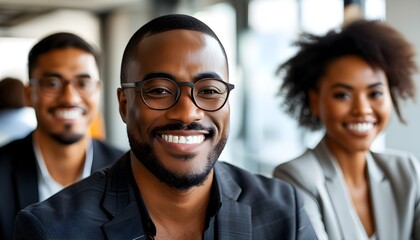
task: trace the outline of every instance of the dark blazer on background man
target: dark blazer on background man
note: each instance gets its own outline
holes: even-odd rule
[[[130,155],[126,154],[115,164],[110,168],[93,174],[89,177],[67,188],[45,201],[30,206],[19,212],[16,219],[15,236],[19,239],[146,239],[142,220],[137,203],[133,177],[130,162]],[[218,240],[276,239],[316,239],[315,234],[296,191],[291,185],[277,179],[270,179],[252,174],[226,163],[217,162],[215,168],[216,188],[220,197],[221,205],[215,219]]]
[[[12,239],[14,222],[15,217],[18,211],[31,204],[39,202],[37,167],[37,162],[33,148],[32,133],[24,138],[10,143],[0,148],[0,190],[2,193],[2,197],[0,197],[0,239]],[[124,152],[97,140],[92,140],[93,154],[92,172],[100,169],[115,162]]]

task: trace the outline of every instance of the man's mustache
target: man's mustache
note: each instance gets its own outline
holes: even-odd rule
[[[157,132],[168,131],[187,130],[207,131],[208,132],[209,132],[208,137],[212,137],[214,135],[215,131],[216,130],[212,127],[206,127],[201,124],[197,122],[195,122],[188,124],[174,123],[168,124],[154,128],[151,132],[152,137],[153,136],[155,136],[159,133]]]

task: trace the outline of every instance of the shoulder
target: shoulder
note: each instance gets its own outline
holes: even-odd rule
[[[293,187],[288,183],[279,179],[275,179],[266,177],[258,174],[254,174],[240,168],[224,162],[219,162],[216,166],[216,171],[218,171],[219,179],[223,179],[224,183],[220,184],[225,186],[225,190],[231,190],[233,189],[232,185],[233,184],[241,189],[241,198],[246,199],[251,199],[255,198],[257,200],[274,198],[275,199],[281,199],[286,198],[293,201],[295,196],[295,191]],[[229,185],[225,182],[230,179],[233,182]],[[259,196],[256,198],[254,197]]]
[[[65,212],[66,210],[69,213],[75,210],[75,208],[80,209],[89,209],[93,205],[99,205],[99,199],[101,199],[104,193],[106,184],[106,174],[108,170],[106,169],[101,171],[97,171],[88,177],[70,186],[65,188],[59,192],[48,199],[40,203],[31,206],[25,209],[29,211],[40,209],[52,209]],[[85,200],[89,199],[89,201]]]
[[[252,232],[257,235],[262,239],[290,239],[294,238],[303,239],[316,239],[312,228],[303,206],[303,201],[300,195],[291,184],[279,179],[270,178],[260,175],[251,173],[227,163],[219,162],[215,165],[216,174],[222,195],[222,207],[221,212],[230,216],[238,216],[239,213],[245,220],[246,212],[248,211],[252,225]]]
[[[108,143],[98,140],[94,139],[92,140],[93,144],[93,147],[95,152],[100,152],[109,156],[114,156],[121,157],[124,152],[124,151]]]
[[[114,163],[117,160],[123,156],[124,152],[121,150],[109,144],[102,141],[97,140],[93,140],[92,144],[93,146],[93,163],[92,170],[95,170],[100,169]]]
[[[394,163],[402,161],[404,165],[405,164],[412,161],[416,159],[414,155],[412,153],[405,151],[393,149],[386,149],[386,150],[374,152],[376,151],[371,152],[373,156],[380,161],[390,161],[393,165]]]
[[[392,149],[388,149],[380,152],[371,152],[372,156],[376,164],[378,164],[381,169],[389,176],[412,177],[418,177],[420,169],[420,162],[412,153],[404,151]]]
[[[33,234],[33,239],[56,239],[60,237],[70,239],[79,239],[81,235],[90,236],[98,235],[101,225],[106,222],[109,217],[103,208],[102,202],[105,192],[106,184],[106,170],[96,172],[87,178],[80,181],[62,190],[44,201],[30,205],[17,213],[15,224],[15,233],[19,236],[27,235],[28,233]]]
[[[21,139],[18,139],[11,142],[1,147],[0,148],[0,158],[4,156],[5,155],[17,153],[21,152],[23,150],[22,148],[26,149],[27,148],[32,148],[32,140],[31,138],[32,134],[29,134],[29,135]]]
[[[106,213],[103,211],[101,202],[105,193],[106,183],[106,170],[103,171],[98,171],[86,178],[70,186],[65,188],[44,201],[29,205],[18,213],[17,218],[21,220],[29,216],[44,226],[49,226],[53,221],[58,228],[65,227],[68,221],[70,220],[80,227],[82,222],[89,221],[94,216],[98,220],[107,218]]]
[[[31,161],[35,164],[35,158],[33,150],[31,134],[24,138],[13,141],[1,147],[0,148],[0,169],[6,168],[7,166],[11,167],[12,165],[16,167],[23,168],[23,167],[28,168],[32,167]],[[21,166],[23,164],[26,166]]]
[[[273,176],[287,181],[300,188],[306,189],[312,192],[316,192],[317,186],[322,186],[325,180],[325,176],[318,160],[315,155],[313,150],[307,149],[303,154],[296,158],[281,164],[276,167],[273,172]]]

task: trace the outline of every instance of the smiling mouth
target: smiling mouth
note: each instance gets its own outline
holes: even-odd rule
[[[75,108],[71,109],[64,109],[56,110],[54,113],[55,116],[62,119],[69,120],[74,120],[81,117],[83,114],[83,110],[79,108]]]
[[[204,135],[200,135],[182,136],[174,135],[162,134],[161,137],[164,141],[172,143],[183,144],[199,144],[203,142],[205,138]]]
[[[372,130],[374,127],[374,123],[366,122],[362,122],[364,123],[355,123],[349,124],[348,123],[347,128],[353,131],[360,132],[366,132]]]

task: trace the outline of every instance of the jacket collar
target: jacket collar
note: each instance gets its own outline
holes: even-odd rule
[[[398,236],[399,222],[394,219],[398,219],[397,204],[395,201],[394,193],[392,189],[391,181],[387,179],[385,174],[382,170],[378,164],[374,159],[374,156],[379,157],[372,154],[367,154],[367,166],[369,175],[370,187],[373,211],[376,227],[376,234],[378,239],[390,240],[399,238]]]
[[[121,239],[122,237],[125,239],[146,239],[145,231],[144,231],[138,206],[136,201],[135,194],[132,184],[130,182],[130,176],[132,176],[130,161],[130,154],[128,152],[118,161],[111,167],[107,176],[107,183],[103,203],[103,207],[111,217],[110,221],[103,225],[103,229],[108,239]]]
[[[136,203],[135,191],[130,183],[130,177],[132,174],[130,163],[130,156],[128,152],[111,168],[107,177],[107,184],[103,204],[104,209],[110,214],[111,220],[103,226],[104,231],[109,239],[120,239],[124,234],[124,238],[131,239],[147,239],[137,202]],[[251,239],[251,207],[236,202],[242,190],[222,164],[216,162],[215,171],[216,188],[219,194],[221,206],[216,217],[218,237],[218,239],[229,239],[236,240]]]
[[[374,155],[370,152],[366,153],[367,165],[367,170],[369,178],[369,182],[376,228],[375,233],[379,239],[397,239],[397,225],[388,220],[397,218],[396,206],[391,185],[385,174],[375,160]],[[325,185],[328,190],[332,204],[336,212],[339,226],[342,230],[342,234],[348,239],[357,239],[355,232],[350,210],[347,206],[352,206],[346,189],[343,188],[344,180],[339,166],[326,144],[324,137],[314,150],[315,154],[325,175]]]
[[[20,210],[31,204],[38,202],[39,200],[37,169],[35,154],[33,150],[33,146],[32,137],[33,133],[20,140],[17,140],[21,142],[15,145],[19,147],[19,149],[14,149],[17,155],[17,157],[13,160],[15,165],[16,173],[15,178],[16,182],[16,186],[18,198],[18,205]],[[27,149],[27,151],[22,151],[22,149]]]
[[[221,207],[218,212],[217,219],[218,239],[230,239],[235,240],[252,239],[252,230],[251,208],[250,206],[239,203],[238,200],[242,190],[235,180],[231,177],[231,173],[226,170],[226,165],[218,162],[215,166],[215,174],[221,198]]]

